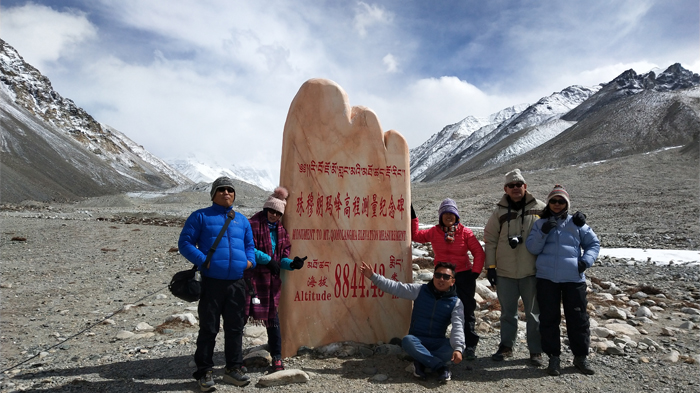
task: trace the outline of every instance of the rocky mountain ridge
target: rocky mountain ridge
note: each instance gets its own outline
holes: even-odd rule
[[[1,191],[3,201],[16,202],[25,199],[59,198],[68,199],[131,190],[163,189],[191,183],[191,181],[114,128],[101,124],[71,100],[63,97],[54,90],[49,79],[32,66],[24,61],[17,51],[4,41],[0,40],[0,123],[2,158],[4,173]],[[40,193],[32,193],[33,186],[49,188]],[[18,184],[33,185],[25,187],[9,187]],[[32,171],[45,173],[32,174]]]
[[[428,163],[411,173],[414,181],[433,181],[461,175],[476,176],[487,173],[506,173],[501,167],[554,168],[563,165],[581,164],[674,146],[690,144],[697,137],[700,114],[699,86],[700,76],[685,69],[679,64],[674,64],[657,75],[653,72],[638,74],[633,70],[626,71],[608,83],[588,89],[573,86],[545,98],[492,130],[478,130],[460,143],[444,147],[438,153],[439,132],[418,148],[412,150],[411,160],[412,170],[419,162]]]
[[[533,129],[535,133],[541,127],[545,136],[544,142],[566,128],[566,123],[558,122],[559,118],[583,102],[595,93],[601,87],[597,86],[589,87],[571,86],[563,90],[541,99],[536,103],[525,107],[521,106],[504,109],[505,113],[516,112],[509,117],[498,123],[491,123],[477,130],[457,144],[446,146],[434,143],[432,138],[427,142],[411,151],[412,181],[429,181],[442,179],[455,168],[463,164],[512,135],[526,128]],[[515,152],[523,153],[533,148],[533,142],[544,138],[531,139],[530,144],[521,144],[510,151],[496,152],[501,154],[494,154],[500,161],[504,161],[513,156]],[[420,168],[416,166],[414,172],[414,164],[421,161],[433,163]],[[438,153],[438,159],[432,159],[434,152]],[[515,145],[517,141],[510,143]]]

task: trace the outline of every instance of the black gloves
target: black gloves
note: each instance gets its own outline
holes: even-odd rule
[[[417,216],[414,209],[412,205],[412,202],[410,206],[411,215],[411,219],[413,219],[417,218]]]
[[[497,276],[496,269],[494,268],[488,268],[487,271],[487,278],[489,282],[492,287],[496,287],[497,283]]]
[[[304,262],[307,258],[307,256],[301,258],[297,256],[296,256],[290,264],[290,267],[295,270],[300,269],[304,266]]]
[[[480,272],[473,272],[472,270],[472,276],[474,280],[477,280],[479,278],[480,274]]]
[[[272,259],[265,265],[270,271],[272,275],[279,276],[280,272],[280,262],[277,260]]]
[[[572,219],[573,223],[579,227],[581,227],[586,224],[586,216],[585,214],[580,212],[581,211],[577,211],[572,217]]]
[[[553,228],[557,226],[557,222],[556,217],[552,216],[542,225],[541,229],[544,234],[548,234]]]
[[[579,260],[578,263],[578,271],[580,274],[584,272],[587,268],[587,266],[584,261]]]

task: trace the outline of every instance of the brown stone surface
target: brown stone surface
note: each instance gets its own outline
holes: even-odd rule
[[[279,313],[283,339],[283,356],[293,356],[301,345],[316,347],[329,343],[348,340],[369,343],[401,337],[407,333],[412,302],[381,293],[359,272],[360,261],[365,261],[387,277],[404,282],[411,282],[409,150],[405,139],[396,131],[383,132],[375,114],[366,107],[350,107],[346,94],[335,82],[322,79],[312,79],[303,84],[292,103],[285,123],[281,169],[281,183],[290,193],[283,223],[290,234],[293,255],[309,256],[301,271],[285,272]]]

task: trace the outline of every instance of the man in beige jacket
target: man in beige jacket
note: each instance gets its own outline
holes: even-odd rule
[[[535,257],[526,249],[524,241],[528,236],[533,225],[538,219],[545,204],[532,196],[527,190],[527,183],[518,168],[505,175],[504,194],[487,223],[484,231],[487,277],[492,286],[496,287],[501,310],[501,339],[498,350],[491,358],[495,361],[501,361],[508,357],[512,357],[518,326],[518,300],[522,298],[527,319],[526,336],[532,364],[536,366],[544,366],[539,329],[539,309],[536,297]]]

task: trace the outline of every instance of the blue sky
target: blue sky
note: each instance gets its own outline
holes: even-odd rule
[[[99,121],[116,128],[159,157],[169,159],[191,155],[226,166],[232,164],[267,169],[277,180],[283,128],[290,102],[303,82],[316,77],[332,79],[346,90],[351,105],[367,106],[377,114],[384,130],[394,129],[402,133],[412,149],[443,128],[470,115],[485,116],[511,105],[530,103],[574,84],[589,85],[607,82],[630,67],[642,73],[679,62],[685,67],[700,73],[700,3],[696,0],[583,1],[354,1],[106,0],[30,1],[3,0],[0,6],[0,37],[17,49],[24,58],[51,79],[54,89],[88,111]]]

